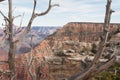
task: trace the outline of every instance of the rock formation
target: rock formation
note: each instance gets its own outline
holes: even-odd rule
[[[45,38],[35,49],[30,52],[25,54],[21,54],[21,55],[16,57],[16,72],[17,80],[31,80],[31,78],[29,74],[29,70],[28,69],[30,59],[32,56],[33,60],[31,67],[31,71],[38,77],[41,77],[42,80],[57,80],[65,78],[70,76],[74,74],[78,71],[83,69],[86,65],[84,67],[81,61],[85,62],[83,61],[85,60],[89,61],[94,57],[90,57],[90,55],[94,55],[91,51],[93,47],[93,43],[97,45],[98,43],[99,38],[102,32],[103,26],[103,24],[101,23],[86,23],[72,22],[67,24],[61,29],[59,29],[54,33]],[[117,28],[120,24],[111,24],[110,32],[111,31],[116,30]],[[120,36],[117,36],[117,40],[120,40]],[[114,39],[116,37],[115,35]]]

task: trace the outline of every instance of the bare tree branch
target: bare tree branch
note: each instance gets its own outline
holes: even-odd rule
[[[108,40],[109,40],[115,35],[119,33],[120,33],[120,24],[117,29],[117,30],[110,32],[108,36]]]
[[[98,63],[99,60],[105,48],[105,46],[108,40],[109,31],[110,25],[111,13],[112,15],[111,10],[111,0],[107,0],[106,11],[104,23],[103,29],[103,33],[104,39],[102,40],[101,41],[99,44],[98,52],[95,56],[94,61],[93,59],[93,63]]]
[[[8,25],[8,21],[5,19],[4,18],[5,23],[4,27],[5,25],[5,27],[3,31],[4,33],[3,39],[1,40],[4,40],[9,33]]]
[[[114,64],[116,59],[116,57],[114,55],[110,60],[103,65],[102,65],[98,68],[97,69],[96,73],[94,75],[101,72],[102,71],[108,68]]]
[[[35,0],[34,1],[34,5],[32,15],[27,26],[27,27],[23,33],[23,34],[27,34],[30,30],[33,20],[36,18],[35,13],[37,1]]]
[[[1,10],[0,13],[8,22],[10,21],[2,12]]]
[[[25,12],[24,14],[23,12],[22,18],[21,16],[20,27],[21,27],[23,20]]]
[[[18,16],[13,17],[13,21],[15,18],[21,17],[21,15],[16,15]]]
[[[37,1],[35,0],[34,1],[34,5],[32,13],[32,15],[26,28],[23,33],[22,33],[17,41],[18,41],[22,40],[25,36],[30,30],[31,26],[33,22],[36,17],[45,15],[50,11],[52,7],[56,6],[60,6],[57,4],[53,4],[52,6],[51,1],[52,0],[49,0],[49,4],[48,8],[45,12],[39,13],[35,13]]]
[[[32,79],[33,80],[35,80],[34,74],[32,73],[31,68],[33,60],[32,54],[31,54],[28,66],[28,71]]]
[[[0,64],[4,64],[9,62],[8,61],[0,61]]]
[[[31,70],[33,59],[33,47],[32,43],[33,39],[33,35],[31,38],[31,45],[30,43],[31,47],[31,51],[30,58],[28,64],[28,71],[30,75],[32,80],[36,80],[35,77],[35,76]]]
[[[32,23],[36,16],[35,15],[36,3],[37,3],[36,0],[34,0],[34,5],[32,13],[32,15],[26,28],[23,33],[21,33],[19,37],[15,42],[18,42],[24,39],[25,36],[30,30]]]
[[[16,35],[17,34],[21,32],[22,32],[23,28],[20,26],[22,26],[23,16],[24,18],[24,14],[23,12],[21,19],[19,28],[17,28],[14,34]]]
[[[45,12],[39,13],[34,14],[37,16],[39,16],[46,15],[51,9],[52,7],[59,6],[59,4],[53,4],[52,6],[51,0],[49,0],[49,4],[48,8]]]

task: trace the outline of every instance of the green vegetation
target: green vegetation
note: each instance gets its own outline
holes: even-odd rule
[[[92,42],[92,47],[91,52],[95,54],[96,52],[97,54],[97,44],[93,43]]]
[[[108,69],[101,73],[96,76],[94,80],[120,80],[120,64],[116,64],[114,65]]]

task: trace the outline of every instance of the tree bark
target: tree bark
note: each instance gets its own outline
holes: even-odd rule
[[[10,77],[11,80],[14,80],[15,74],[15,65],[14,61],[15,63],[14,57],[15,59],[14,49],[13,36],[13,23],[12,10],[12,0],[8,0],[9,10],[8,19],[9,17],[9,25],[8,23],[9,27],[8,25],[9,31],[9,36],[8,41],[9,39],[9,44],[10,48],[9,46],[8,60],[9,68],[11,72]]]

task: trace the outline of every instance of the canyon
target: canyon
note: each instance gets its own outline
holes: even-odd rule
[[[92,52],[93,47],[93,43],[96,47],[99,42],[101,34],[102,36],[103,27],[103,23],[99,23],[83,22],[71,22],[65,25],[61,28],[56,29],[56,31],[52,34],[49,35],[42,40],[37,46],[30,50],[31,51],[23,54],[21,54],[16,56],[16,72],[17,80],[31,80],[31,78],[29,74],[29,70],[28,68],[30,60],[32,57],[32,61],[30,69],[31,70],[33,74],[35,74],[37,78],[41,78],[43,80],[59,80],[67,78],[76,73],[79,71],[82,71],[87,65],[84,63],[87,62],[89,63],[91,57],[88,56],[90,55],[94,55],[94,52]],[[113,24],[110,24],[110,32],[117,30],[118,27],[120,27],[120,24],[115,23],[111,23]],[[116,44],[120,44],[120,34],[118,34],[113,37],[112,42],[119,42]],[[1,67],[0,65],[1,69],[5,69],[8,67],[4,65],[2,66]],[[44,31],[43,32],[40,31],[42,34]],[[118,47],[119,48],[120,50],[120,47]],[[46,32],[48,32],[47,30]],[[7,80],[7,77],[6,78]]]

